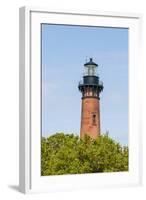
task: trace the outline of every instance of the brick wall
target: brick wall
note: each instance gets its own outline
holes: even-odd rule
[[[100,135],[100,109],[99,100],[97,98],[87,97],[82,99],[82,103],[81,120],[81,125],[80,136],[83,140],[85,134],[87,134],[91,137],[95,139]]]

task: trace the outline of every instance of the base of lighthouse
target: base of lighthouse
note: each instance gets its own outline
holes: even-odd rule
[[[85,97],[87,98],[82,98],[82,102],[81,119],[81,123],[80,138],[83,139],[85,135],[89,135],[91,138],[96,139],[100,134],[100,107],[99,103],[100,103],[98,98],[94,97]]]

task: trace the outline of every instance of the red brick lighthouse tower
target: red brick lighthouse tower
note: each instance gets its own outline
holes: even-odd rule
[[[90,61],[84,64],[85,72],[83,78],[82,82],[81,80],[78,87],[82,94],[82,102],[81,119],[80,138],[83,139],[85,135],[86,134],[90,136],[91,138],[96,139],[100,134],[100,96],[99,98],[100,93],[103,89],[103,85],[101,81],[99,81],[99,77],[96,72],[96,70],[98,66],[96,63],[94,63],[92,58],[90,58]]]

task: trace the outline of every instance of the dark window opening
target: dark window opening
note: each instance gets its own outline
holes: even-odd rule
[[[93,125],[96,125],[96,116],[97,115],[93,114],[92,121]]]

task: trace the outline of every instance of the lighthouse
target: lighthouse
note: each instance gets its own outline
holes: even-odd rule
[[[81,118],[80,137],[82,139],[83,139],[85,135],[89,135],[91,138],[96,139],[100,134],[100,94],[102,90],[103,92],[103,84],[99,79],[99,75],[98,77],[97,70],[98,64],[95,63],[91,57],[88,63],[87,61],[84,65],[84,72],[83,79],[80,81],[78,86],[79,90],[82,94],[82,99]]]

